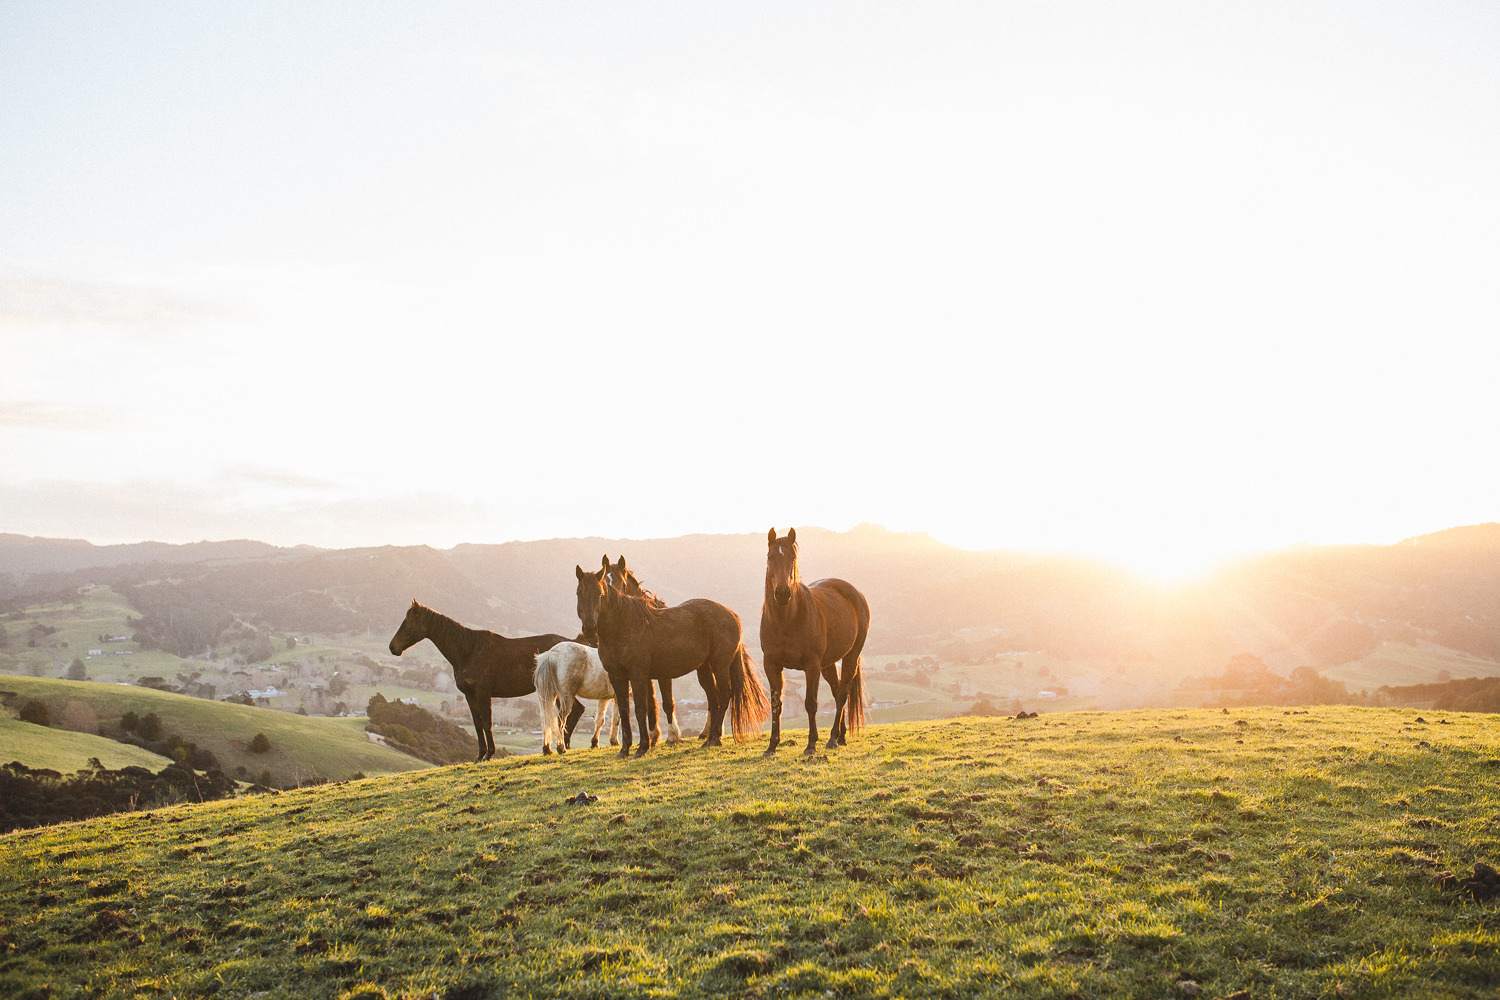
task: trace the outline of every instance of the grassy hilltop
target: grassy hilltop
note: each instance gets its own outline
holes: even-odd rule
[[[794,997],[1103,996],[1364,996],[1493,997],[1500,982],[1500,901],[1473,901],[1435,875],[1500,861],[1500,717],[1321,707],[1303,715],[1268,709],[1099,713],[873,726],[845,749],[804,760],[794,747],[764,761],[761,741],[714,751],[663,747],[639,763],[600,750],[419,771],[270,796],[121,816],[0,836],[0,996],[123,996],[266,998],[718,996]],[[581,791],[599,797],[589,805],[564,802]]]

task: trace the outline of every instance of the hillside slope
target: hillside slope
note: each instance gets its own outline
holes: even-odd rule
[[[246,800],[158,810],[0,837],[0,994],[21,998],[65,994],[309,998],[692,997],[1231,996],[1355,996],[1492,997],[1500,981],[1500,919],[1495,906],[1434,875],[1500,858],[1500,718],[1362,709],[1312,711],[1138,712],[873,727],[833,754],[760,756],[761,745],[660,750],[635,763],[600,750],[437,769]]]
[[[71,774],[88,766],[90,758],[97,758],[105,768],[118,769],[130,766],[144,767],[154,772],[173,763],[170,759],[140,748],[95,735],[42,727],[0,714],[0,765],[16,761],[30,768],[55,770],[63,774]]]
[[[173,733],[213,753],[229,777],[256,776],[268,770],[276,784],[291,785],[311,779],[342,780],[357,774],[390,774],[427,767],[426,763],[370,741],[364,734],[332,720],[194,698],[138,687],[19,677],[0,677],[0,688],[46,702],[54,719],[60,718],[71,703],[86,706],[102,725],[113,725],[125,712],[154,713],[162,720],[163,733]],[[270,741],[271,751],[257,755],[247,748],[257,733],[264,733]],[[29,766],[38,766],[24,754],[17,758]]]

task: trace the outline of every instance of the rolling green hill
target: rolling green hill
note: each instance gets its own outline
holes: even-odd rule
[[[89,995],[341,1000],[418,997],[470,1000],[507,997],[1006,997],[1171,996],[1492,998],[1500,984],[1500,904],[1465,894],[1457,878],[1500,858],[1500,717],[1374,709],[1102,712],[871,727],[844,748],[807,759],[791,749],[764,760],[761,742],[712,750],[661,747],[638,763],[599,750],[450,767],[201,806],[180,806],[0,836],[0,995],[19,998]]]
[[[170,759],[137,747],[94,735],[38,726],[0,714],[0,764],[18,761],[32,768],[54,770],[64,774],[70,774],[86,767],[91,758],[97,758],[107,769],[118,769],[130,766],[142,766],[154,772],[172,763]]]
[[[268,769],[276,783],[289,785],[313,779],[343,780],[361,772],[366,775],[387,774],[427,767],[426,763],[371,742],[366,735],[333,721],[272,710],[197,699],[139,687],[18,677],[0,677],[0,688],[46,702],[54,720],[60,718],[70,704],[84,705],[102,723],[115,723],[124,712],[154,713],[162,720],[164,732],[179,734],[186,740],[210,751],[218,758],[226,774],[235,777],[242,766],[253,777]],[[252,754],[247,747],[257,733],[265,733],[272,746],[268,753]],[[19,759],[30,766],[38,766],[24,756]]]

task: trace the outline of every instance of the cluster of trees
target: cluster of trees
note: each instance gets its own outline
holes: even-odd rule
[[[97,758],[90,758],[89,766],[68,777],[52,769],[33,769],[15,761],[0,767],[0,832],[89,818],[113,813],[185,802],[203,802],[230,796],[234,791],[234,783],[217,769],[201,775],[179,762],[169,765],[156,774],[143,767],[129,766],[119,770],[106,769]]]
[[[1435,710],[1450,711],[1500,713],[1500,677],[1479,678],[1475,677],[1428,684],[1395,687],[1383,686],[1375,693],[1378,700],[1389,703],[1430,702]]]
[[[212,752],[185,739],[179,734],[165,732],[161,719],[153,711],[141,716],[132,711],[123,714],[119,721],[121,735],[118,741],[144,748],[156,754],[170,758],[179,764],[200,770],[212,772],[220,770],[220,763]]]
[[[144,649],[159,649],[183,658],[197,656],[213,646],[221,635],[234,624],[234,616],[225,605],[217,601],[163,586],[121,586],[122,595],[142,614],[128,623],[133,630],[132,639]]]
[[[1283,705],[1362,704],[1368,700],[1363,696],[1351,694],[1344,683],[1323,677],[1316,669],[1308,666],[1297,667],[1288,678],[1277,674],[1258,657],[1248,653],[1241,653],[1231,658],[1221,674],[1189,677],[1180,682],[1179,691],[1186,693],[1198,691],[1204,705]]]
[[[369,701],[367,707],[367,731],[380,735],[394,748],[438,765],[469,761],[474,753],[473,738],[466,732],[441,719],[419,706],[397,701],[389,701],[377,692]]]

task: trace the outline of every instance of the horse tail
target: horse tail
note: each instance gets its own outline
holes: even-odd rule
[[[856,634],[850,649],[842,659],[845,667],[853,660],[853,675],[849,677],[844,706],[844,723],[848,731],[857,731],[866,725],[868,708],[864,673],[861,654],[867,640],[871,616],[868,601],[857,588],[843,580],[834,579],[829,581],[846,601],[853,616]]]
[[[747,738],[752,731],[759,732],[769,716],[770,708],[766,691],[752,667],[753,663],[742,642],[735,652],[735,662],[731,670],[730,717],[732,731],[737,741]]]
[[[543,745],[549,747],[554,736],[560,741],[565,728],[560,715],[561,694],[557,659],[552,650],[537,653],[534,674],[535,689],[540,703],[543,726]]]
[[[855,668],[846,697],[845,708],[845,723],[848,730],[855,733],[866,725],[867,706],[866,691],[862,659],[856,659]]]

